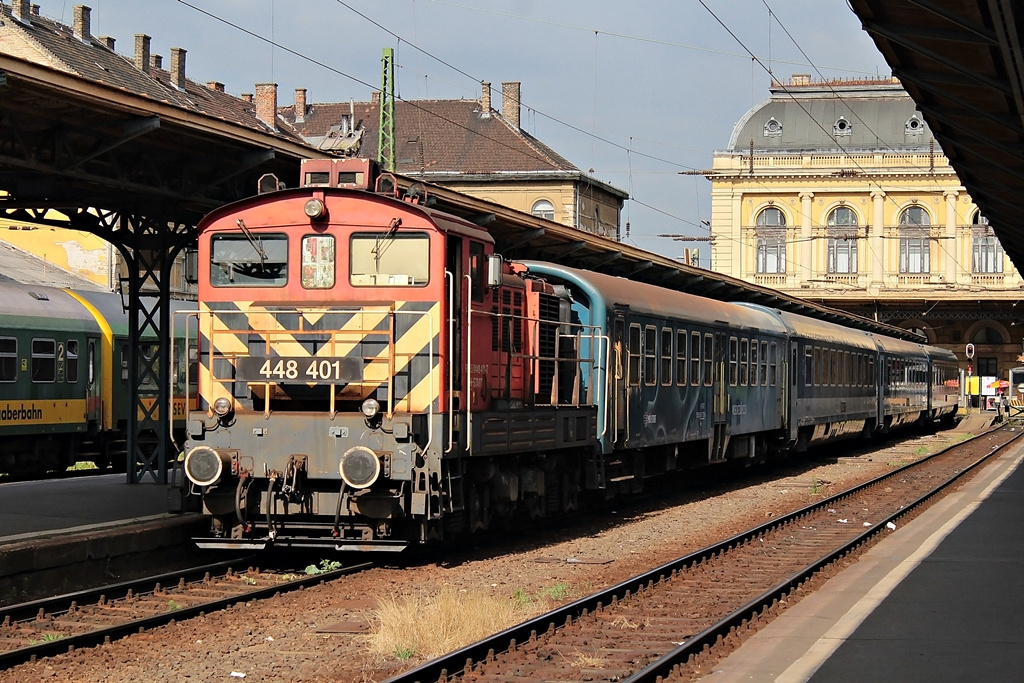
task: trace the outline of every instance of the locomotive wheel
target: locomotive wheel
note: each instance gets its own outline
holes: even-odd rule
[[[471,532],[480,531],[485,531],[489,528],[491,520],[491,505],[489,488],[483,485],[474,485],[469,488],[468,500],[469,520],[469,529]]]

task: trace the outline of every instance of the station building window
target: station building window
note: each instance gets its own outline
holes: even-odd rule
[[[758,274],[782,274],[786,272],[786,219],[781,210],[775,207],[767,207],[758,213],[756,221],[756,270]]]
[[[901,212],[899,222],[900,263],[899,262],[900,273],[913,274],[925,274],[930,272],[930,238],[929,234],[930,218],[929,214],[920,206],[909,206]]]
[[[858,269],[857,256],[857,214],[849,207],[841,206],[831,211],[827,219],[828,247],[828,260],[827,267],[828,273],[839,274],[857,273]]]
[[[1003,250],[987,220],[980,212],[976,212],[972,222],[972,272],[982,274],[995,274],[1003,272]]]
[[[535,202],[532,207],[531,212],[533,216],[549,220],[554,220],[554,206],[550,201],[543,199]]]

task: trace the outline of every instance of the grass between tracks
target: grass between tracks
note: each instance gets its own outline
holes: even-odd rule
[[[433,658],[467,645],[528,618],[549,607],[536,604],[562,600],[570,592],[568,584],[560,584],[530,597],[519,590],[511,597],[498,597],[446,588],[433,595],[410,595],[384,598],[373,615],[369,640],[371,652],[382,658],[403,660]]]

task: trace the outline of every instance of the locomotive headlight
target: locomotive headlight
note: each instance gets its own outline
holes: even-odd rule
[[[232,401],[225,397],[220,397],[213,402],[212,409],[215,414],[221,417],[223,417],[232,411]]]
[[[342,455],[339,465],[339,472],[342,479],[348,486],[358,489],[369,487],[378,478],[381,468],[381,463],[375,452],[366,446],[356,446],[351,448]]]
[[[378,413],[380,409],[380,405],[378,401],[372,398],[367,398],[361,405],[360,410],[365,417],[369,419],[375,417]]]
[[[228,456],[223,456],[213,449],[207,446],[198,446],[190,451],[186,456],[184,464],[185,473],[189,480],[200,486],[208,486],[217,482],[220,478],[226,464],[229,460]]]
[[[307,201],[304,205],[304,212],[311,220],[321,220],[327,217],[327,209],[325,204],[321,199],[313,198]]]

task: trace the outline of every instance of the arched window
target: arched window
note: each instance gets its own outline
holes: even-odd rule
[[[779,208],[769,207],[762,210],[758,215],[756,221],[756,272],[760,274],[781,274],[786,272],[785,229],[786,223],[785,216]]]
[[[828,247],[828,256],[827,273],[857,273],[858,269],[857,257],[858,225],[856,213],[850,208],[845,206],[840,206],[831,211],[827,219]]]
[[[1002,333],[996,328],[989,326],[984,326],[977,330],[972,337],[972,343],[976,344],[991,345],[997,345],[1005,343]]]
[[[542,199],[535,202],[531,210],[532,215],[541,218],[549,220],[554,220],[554,206],[550,201]]]
[[[974,214],[972,222],[972,272],[982,274],[994,274],[1003,272],[1003,250],[986,218],[979,211]]]
[[[930,217],[923,207],[912,205],[903,210],[900,215],[899,224],[900,254],[900,273],[925,274],[930,272],[930,238],[929,233]]]

